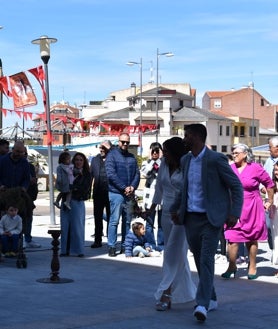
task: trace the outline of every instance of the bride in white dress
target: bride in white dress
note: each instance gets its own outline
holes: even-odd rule
[[[180,159],[185,153],[183,140],[177,136],[167,140],[163,144],[163,158],[159,169],[153,202],[150,212],[155,208],[157,204],[162,204],[162,227],[164,235],[164,250],[163,269],[162,279],[155,293],[156,303],[156,309],[159,311],[164,311],[171,308],[171,303],[182,303],[194,300],[196,292],[196,287],[192,280],[187,256],[188,246],[184,226],[173,224],[169,210],[169,207],[172,203],[173,198],[178,187],[183,181],[180,169]]]

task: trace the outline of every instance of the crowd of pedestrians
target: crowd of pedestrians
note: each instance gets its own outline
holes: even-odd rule
[[[129,149],[130,143],[130,135],[124,132],[119,135],[118,145],[113,145],[108,139],[99,143],[99,154],[93,157],[90,164],[83,153],[77,151],[72,158],[69,152],[65,151],[60,154],[55,188],[60,192],[53,202],[60,210],[61,240],[61,257],[75,256],[85,257],[85,200],[93,199],[94,228],[92,248],[104,248],[103,235],[107,235],[107,253],[109,257],[115,257],[122,253],[126,258],[139,257],[163,257],[161,280],[154,293],[155,301],[154,306],[157,311],[167,311],[176,303],[183,303],[195,300],[196,305],[192,313],[200,323],[207,319],[208,312],[218,309],[217,293],[214,284],[214,266],[218,258],[217,251],[220,243],[222,260],[228,263],[228,269],[221,275],[226,280],[236,275],[240,248],[246,246],[248,253],[248,279],[253,280],[258,277],[256,265],[259,240],[268,240],[272,255],[272,264],[278,264],[278,137],[269,139],[270,155],[264,167],[254,162],[251,149],[245,144],[233,145],[231,156],[214,151],[206,144],[207,130],[203,124],[191,124],[185,127],[185,138],[175,137],[165,140],[162,145],[156,141],[149,146],[149,157],[143,161],[140,167],[136,158]],[[6,204],[0,224],[0,233],[3,252],[8,255],[16,255],[19,235],[24,234],[26,248],[40,248],[32,238],[32,214],[38,191],[35,167],[28,160],[27,149],[22,141],[15,142],[11,150],[8,141],[0,139],[0,192],[19,187],[30,198],[31,209],[26,217],[12,200]],[[199,279],[196,285],[192,280],[188,259],[189,250],[193,255]],[[141,206],[137,202],[137,190],[142,177],[145,181]],[[118,242],[118,228],[121,224],[121,236]]]

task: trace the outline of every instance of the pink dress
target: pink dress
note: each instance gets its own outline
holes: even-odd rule
[[[244,201],[240,221],[233,228],[225,229],[225,238],[230,242],[246,242],[260,240],[267,240],[267,229],[265,221],[265,212],[261,195],[260,196],[259,185],[261,184],[268,188],[274,187],[274,184],[269,175],[259,163],[248,163],[240,174],[235,164],[230,165],[242,183],[244,191]]]

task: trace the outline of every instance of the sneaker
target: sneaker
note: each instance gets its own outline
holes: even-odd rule
[[[117,256],[116,253],[116,248],[114,247],[109,247],[108,254],[109,257],[116,257]]]
[[[246,260],[244,256],[241,256],[236,259],[236,264],[239,265],[244,265],[246,262]]]
[[[11,252],[9,253],[10,257],[16,257],[18,255],[14,252]]]
[[[200,305],[197,305],[194,310],[193,314],[196,318],[199,321],[204,322],[206,320],[207,316],[207,311],[205,307]]]
[[[33,241],[29,241],[31,242],[26,242],[25,244],[25,248],[39,248],[42,246],[40,244]]]
[[[208,310],[208,312],[215,310],[218,308],[218,304],[216,300],[210,300]]]
[[[161,255],[162,254],[158,251],[151,251],[149,254],[150,257],[160,257]]]
[[[144,258],[145,256],[143,252],[139,252],[138,257],[140,258]]]
[[[224,255],[218,254],[216,255],[215,256],[215,264],[226,264],[227,262],[227,257]]]

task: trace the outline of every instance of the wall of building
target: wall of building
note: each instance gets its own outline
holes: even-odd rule
[[[275,112],[271,106],[269,106],[269,102],[263,97],[255,90],[251,88],[246,87],[238,91],[233,92],[223,96],[222,101],[222,110],[233,115],[249,118],[254,118],[260,120],[260,127],[266,129],[274,129],[275,116]],[[253,104],[253,98],[254,100],[254,107]]]

